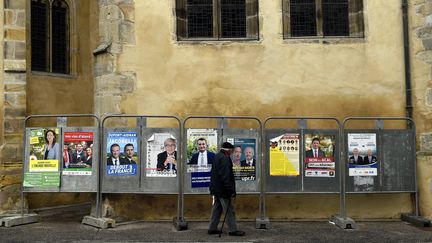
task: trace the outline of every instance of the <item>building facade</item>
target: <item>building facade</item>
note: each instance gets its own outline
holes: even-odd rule
[[[432,219],[432,208],[429,203],[431,197],[432,107],[432,78],[431,29],[432,3],[424,0],[407,0],[408,20],[409,59],[404,58],[403,0],[351,0],[341,1],[251,0],[235,1],[213,0],[94,0],[90,1],[68,0],[59,1],[45,0],[3,0],[2,48],[4,55],[0,62],[3,76],[0,82],[0,121],[3,126],[0,132],[0,189],[1,213],[12,212],[18,208],[22,161],[23,121],[25,116],[37,114],[59,114],[70,113],[175,115],[183,118],[194,115],[256,116],[262,119],[271,116],[329,116],[341,119],[351,116],[381,116],[404,117],[412,110],[417,127],[417,163],[421,215]],[[172,218],[176,209],[176,200],[173,196],[125,195],[106,195],[104,213],[114,217],[137,218]],[[288,195],[284,196],[270,196],[267,203],[270,218],[327,218],[339,209],[338,195]],[[348,197],[350,204],[349,215],[354,218],[398,218],[400,212],[411,212],[413,207],[411,196],[407,193],[382,195],[352,195]],[[26,198],[30,208],[73,203],[89,200],[89,194],[50,194],[41,196],[31,194]],[[207,218],[211,205],[209,196],[192,196],[186,198],[186,213],[193,218]],[[258,206],[256,196],[244,196],[237,199],[238,214],[243,218],[253,218]],[[406,69],[408,59],[411,81],[411,104],[407,104]],[[135,211],[128,210],[123,206],[131,204],[137,205]],[[150,210],[157,203],[163,209]],[[315,201],[322,201],[322,205],[316,206]]]

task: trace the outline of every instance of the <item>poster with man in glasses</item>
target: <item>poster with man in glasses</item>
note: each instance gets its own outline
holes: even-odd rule
[[[177,149],[177,141],[173,135],[169,133],[154,133],[147,141],[146,168],[145,167],[147,177],[176,177],[177,173],[177,162],[178,158]]]

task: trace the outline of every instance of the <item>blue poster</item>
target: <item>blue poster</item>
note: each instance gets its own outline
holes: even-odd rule
[[[192,172],[191,175],[191,187],[194,188],[205,187],[209,187],[210,183],[211,172]]]
[[[133,176],[137,174],[137,165],[135,164],[125,164],[123,165],[107,165],[106,170],[107,175],[110,176]]]
[[[137,132],[109,132],[107,136],[107,143],[106,151],[107,155],[106,168],[106,172],[108,176],[133,176],[137,175],[138,165],[139,161],[138,154]]]

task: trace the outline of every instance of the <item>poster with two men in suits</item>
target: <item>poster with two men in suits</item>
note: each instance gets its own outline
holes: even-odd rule
[[[377,154],[376,133],[348,133],[348,151],[347,155],[349,170],[349,176],[377,176],[378,161]]]
[[[136,176],[138,168],[138,147],[137,132],[109,132],[107,135],[106,152],[107,156],[106,167],[106,172],[107,176]]]

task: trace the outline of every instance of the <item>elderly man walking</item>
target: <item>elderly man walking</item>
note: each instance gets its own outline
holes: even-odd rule
[[[217,228],[223,211],[225,212],[227,224],[229,229],[229,235],[234,236],[244,236],[246,232],[237,230],[237,225],[235,217],[235,213],[232,200],[236,195],[235,182],[233,171],[233,165],[230,156],[233,151],[234,147],[231,143],[224,142],[220,151],[215,155],[211,171],[210,192],[213,196],[214,200],[208,232],[208,234],[219,234],[222,232]]]

